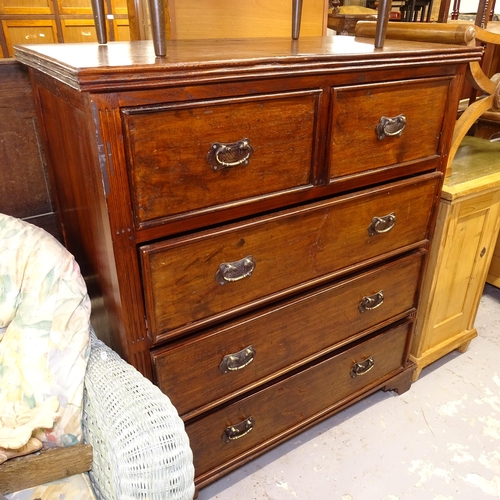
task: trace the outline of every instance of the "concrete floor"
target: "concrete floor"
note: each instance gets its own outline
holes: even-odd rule
[[[200,491],[198,500],[411,500],[476,500],[500,498],[500,290],[486,284],[476,321],[479,337],[473,340],[466,353],[453,352],[423,370],[419,379],[409,391],[400,396],[391,392],[378,392],[256,459],[241,468]]]

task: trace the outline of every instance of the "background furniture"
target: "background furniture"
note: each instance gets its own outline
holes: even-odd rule
[[[20,43],[33,43],[93,42],[97,41],[93,14],[90,0],[11,0],[0,3],[0,57],[13,57],[13,45]],[[109,41],[130,40],[127,0],[106,0],[106,17],[105,22]]]
[[[500,227],[500,143],[477,137],[468,136],[474,129],[476,121],[485,113],[500,109],[500,95],[497,80],[484,73],[481,63],[491,74],[490,59],[480,63],[476,61],[469,63],[468,80],[476,91],[461,109],[455,126],[443,188],[435,237],[425,278],[422,296],[423,306],[419,311],[411,351],[411,358],[417,365],[413,380],[418,378],[423,367],[455,349],[465,351],[471,341],[477,334],[474,322]],[[463,43],[475,43],[475,39],[488,44],[499,44],[500,36],[495,30],[488,31],[476,26],[460,24],[420,25],[416,29],[412,23],[400,23],[389,26],[386,37],[406,37],[410,39],[426,39],[430,40],[450,34],[450,42],[457,43],[463,36]],[[369,26],[357,25],[361,31]],[[463,94],[471,93],[468,88]]]
[[[400,8],[402,14],[401,19],[407,22],[414,22],[418,21],[423,22],[430,22],[433,4],[433,0],[406,0]]]
[[[88,470],[92,486],[92,493],[97,499],[144,498],[162,500],[192,500],[194,492],[192,454],[183,424],[168,398],[92,334],[92,347],[85,381],[83,426],[84,430],[84,442],[93,446],[89,454],[85,448],[73,450],[82,455],[75,465],[74,456],[62,456],[61,461],[37,460],[39,456],[26,456],[21,459],[24,463],[5,462],[0,468],[0,493],[12,499],[21,498],[26,499],[27,491],[16,493],[18,489],[32,489],[35,498],[37,488],[43,483],[83,472],[81,462],[89,464],[83,467],[83,471]],[[67,493],[67,488],[74,488],[82,494],[80,478],[73,476],[64,486],[60,493]],[[50,458],[51,454],[59,455],[57,451],[48,451],[43,458]],[[51,490],[51,495],[55,496],[58,490],[54,485]],[[77,485],[71,487],[73,480]],[[84,461],[90,456],[90,462]]]
[[[89,473],[96,497],[101,499],[140,498],[163,500],[192,500],[194,493],[194,472],[192,453],[183,423],[171,401],[161,391],[93,335],[91,354],[85,380],[84,405],[84,441],[92,445],[93,455],[92,467]]]
[[[354,35],[356,23],[360,20],[374,20],[377,16],[377,11],[369,8],[357,6],[341,6],[336,9],[330,9],[328,16],[328,28],[334,30],[339,35]]]
[[[477,334],[474,322],[500,227],[500,161],[495,161],[500,155],[500,148],[493,143],[487,152],[483,139],[465,137],[452,165],[452,175],[446,178],[443,188],[435,236],[421,298],[422,306],[419,312],[410,356],[417,366],[414,375],[414,381],[418,378],[422,368],[455,349],[465,352],[470,342]]]
[[[486,281],[491,284],[499,288],[500,288],[500,236],[497,240],[493,253],[492,259],[488,273]]]
[[[40,144],[35,106],[27,68],[13,59],[0,60],[0,99],[2,103],[2,120],[0,120],[0,189],[1,211],[11,216],[23,219],[35,224],[61,239],[61,234],[50,189],[44,156]]]
[[[0,240],[3,260],[1,268],[2,284],[1,308],[2,316],[0,340],[2,374],[13,385],[20,379],[21,392],[11,391],[9,384],[2,386],[2,410],[6,397],[9,404],[15,397],[28,399],[32,393],[29,409],[43,406],[48,394],[57,396],[59,417],[52,430],[48,425],[43,437],[55,448],[0,464],[0,494],[6,494],[90,470],[94,492],[98,498],[146,498],[190,500],[194,493],[192,453],[183,423],[167,396],[96,338],[92,330],[91,349],[88,349],[90,304],[84,281],[72,256],[60,243],[41,229],[0,213]],[[77,444],[81,437],[83,427],[84,445]],[[53,490],[47,497],[60,498]],[[24,353],[18,360],[14,351]],[[32,343],[36,343],[37,349],[31,349]]]
[[[94,281],[94,293],[103,300],[102,313],[109,313],[110,344],[168,395],[183,418],[193,451],[198,488],[377,389],[408,390],[414,365],[407,360],[422,270],[435,219],[437,202],[466,60],[480,58],[479,48],[391,42],[381,51],[374,49],[372,40],[357,41],[353,37],[303,38],[296,42],[286,39],[191,41],[171,41],[165,58],[157,59],[149,42],[86,47],[75,65],[71,46],[19,47],[16,57],[31,68],[48,160],[56,187],[65,241]],[[430,110],[420,105],[432,99],[439,103]]]

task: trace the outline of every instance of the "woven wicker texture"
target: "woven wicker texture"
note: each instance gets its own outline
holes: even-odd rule
[[[90,476],[97,498],[108,500],[149,499],[193,500],[194,492],[194,470],[192,453],[183,422],[168,398],[155,386],[98,339],[92,330],[92,347],[85,380],[83,425],[84,429],[84,441],[93,446],[93,464]]]

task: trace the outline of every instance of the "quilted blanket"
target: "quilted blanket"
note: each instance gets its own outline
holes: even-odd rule
[[[75,259],[57,240],[40,228],[0,213],[0,448],[11,450],[22,448],[33,437],[41,441],[45,447],[72,445],[81,441],[82,432],[81,427],[84,376],[90,350],[89,337],[90,303],[85,284]]]

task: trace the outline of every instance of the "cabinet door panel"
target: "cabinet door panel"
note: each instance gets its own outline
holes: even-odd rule
[[[48,44],[57,42],[57,35],[55,21],[47,20],[29,20],[24,21],[10,20],[4,20],[2,23],[6,37],[7,46],[9,51],[9,56],[13,57],[14,53],[13,46],[17,44]]]
[[[0,0],[0,13],[3,14],[49,14],[53,13],[52,8],[52,0]]]
[[[97,42],[96,32],[93,20],[89,19],[89,20],[78,19],[68,20],[61,20],[63,31],[64,42],[69,43]]]
[[[492,256],[498,218],[499,213],[500,191],[495,191],[463,201],[451,207],[449,229],[445,242],[449,242],[443,253],[443,263],[434,296],[430,316],[432,320],[432,334],[428,336],[428,345],[425,346],[425,350],[438,345],[457,334],[473,327],[478,302],[483,289],[474,283],[484,283],[488,265]]]

